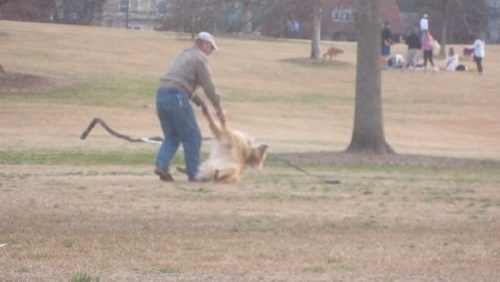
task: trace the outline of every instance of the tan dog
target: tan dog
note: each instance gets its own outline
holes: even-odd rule
[[[268,146],[264,144],[258,144],[251,138],[241,132],[230,130],[226,124],[219,125],[210,114],[205,104],[202,104],[202,110],[204,115],[207,119],[212,133],[216,142],[207,160],[200,165],[196,179],[199,181],[212,181],[217,182],[232,183],[240,181],[244,170],[247,165],[255,168],[258,172],[262,172],[264,163],[267,156],[267,150]]]
[[[328,55],[331,60],[333,56],[334,57],[335,57],[340,54],[343,54],[343,50],[339,49],[335,47],[330,47],[327,52],[323,54],[323,58],[326,58]]]

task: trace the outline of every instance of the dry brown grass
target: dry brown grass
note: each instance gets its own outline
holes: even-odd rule
[[[183,180],[167,184],[157,181],[149,165],[108,165],[12,164],[0,158],[0,281],[67,281],[81,273],[101,281],[415,281],[495,281],[500,275],[500,207],[498,166],[483,166],[472,169],[419,167],[305,166],[315,176],[305,175],[277,161],[270,162],[265,175],[257,176],[251,172],[237,185],[190,184]],[[153,145],[122,143],[97,128],[85,142],[77,139],[92,117],[99,116],[117,130],[136,136],[156,136],[159,130],[154,111],[154,91],[157,79],[173,56],[190,42],[171,34],[2,21],[0,27],[4,33],[0,38],[1,64],[8,71],[46,76],[58,82],[59,90],[18,94],[0,94],[0,152],[65,152],[114,151],[151,153],[157,149]],[[218,38],[222,50],[211,57],[212,68],[224,98],[231,124],[269,143],[272,152],[338,151],[346,147],[350,138],[353,112],[355,44],[335,42],[346,52],[337,58],[343,63],[323,66],[294,64],[283,60],[305,57],[309,54],[309,43],[301,41],[272,41]],[[385,131],[389,142],[399,153],[500,160],[500,119],[498,87],[500,48],[488,45],[484,76],[473,73],[431,73],[388,71],[383,73]],[[321,179],[335,176],[342,180],[342,185],[326,185]]]

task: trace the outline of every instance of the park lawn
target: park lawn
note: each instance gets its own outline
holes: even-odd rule
[[[271,156],[262,176],[249,170],[241,183],[232,185],[189,183],[175,172],[176,183],[161,183],[152,172],[157,145],[119,141],[100,128],[94,129],[86,140],[79,140],[80,134],[94,117],[100,117],[117,131],[134,136],[158,136],[160,132],[155,112],[154,98],[158,79],[179,50],[192,44],[188,36],[165,32],[148,32],[91,27],[0,21],[0,62],[7,71],[41,76],[48,79],[46,87],[0,93],[0,277],[1,281],[257,281],[493,281],[500,276],[500,199],[499,195],[500,121],[498,86],[500,47],[488,45],[483,77],[473,71],[460,73],[389,70],[382,73],[385,137],[398,153],[479,160],[482,165],[470,167],[405,166],[385,164],[373,165],[299,164],[305,173],[279,159],[279,153],[341,151],[347,147],[352,129],[355,82],[356,44],[348,42],[322,42],[322,50],[332,45],[345,50],[333,63],[299,64],[293,62],[308,57],[311,42],[303,40],[262,39],[233,37],[216,37],[221,50],[211,56],[212,71],[223,98],[231,127],[243,130],[269,145]],[[341,179],[341,184],[333,185],[323,182],[330,178]],[[397,43],[393,52],[405,52],[405,46]],[[200,117],[200,125],[205,136],[210,132]],[[462,58],[463,62],[473,69],[472,61]],[[208,152],[211,141],[206,141],[203,151]],[[180,155],[175,164],[183,164]]]

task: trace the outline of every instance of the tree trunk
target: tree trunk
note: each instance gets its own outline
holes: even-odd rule
[[[386,141],[384,133],[381,91],[381,67],[380,63],[381,47],[381,41],[380,0],[357,0],[357,61],[356,84],[354,125],[351,143],[345,151],[351,153],[366,153],[377,154],[396,153]]]
[[[313,11],[314,15],[313,17],[314,19],[314,23],[312,39],[311,52],[311,59],[318,59],[319,57],[320,49],[319,45],[321,40],[321,22],[322,10],[323,0],[315,0],[314,3],[314,7]]]
[[[246,34],[250,34],[252,31],[252,21],[251,4],[251,0],[247,0],[243,1],[243,25],[242,32]]]
[[[441,40],[440,44],[441,46],[440,55],[445,56],[446,54],[446,46],[448,42],[448,28],[450,20],[451,15],[450,11],[452,7],[452,1],[450,0],[443,0],[442,5],[442,19],[441,36]]]
[[[0,65],[0,78],[4,76],[6,73],[1,64]],[[0,6],[8,2],[10,0],[0,0]],[[0,21],[1,19],[1,11],[0,13]]]

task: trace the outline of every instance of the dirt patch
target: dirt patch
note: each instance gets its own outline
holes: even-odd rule
[[[341,152],[329,152],[322,151],[318,152],[284,153],[276,154],[276,158],[295,164],[317,164],[341,166],[352,166],[356,165],[369,166],[398,166],[421,167],[452,168],[478,168],[488,166],[500,167],[500,163],[492,161],[488,161],[476,159],[445,157],[405,154],[388,154],[384,155],[362,154],[353,154]]]
[[[344,66],[351,65],[350,63],[343,61],[340,60],[336,58],[330,59],[321,59],[323,58],[316,59],[300,57],[298,58],[291,58],[283,59],[284,62],[292,63],[301,65],[312,66]]]
[[[43,76],[12,72],[2,72],[0,69],[0,92],[5,93],[18,93],[37,92],[42,91],[49,90],[55,87],[56,83],[55,79]]]

